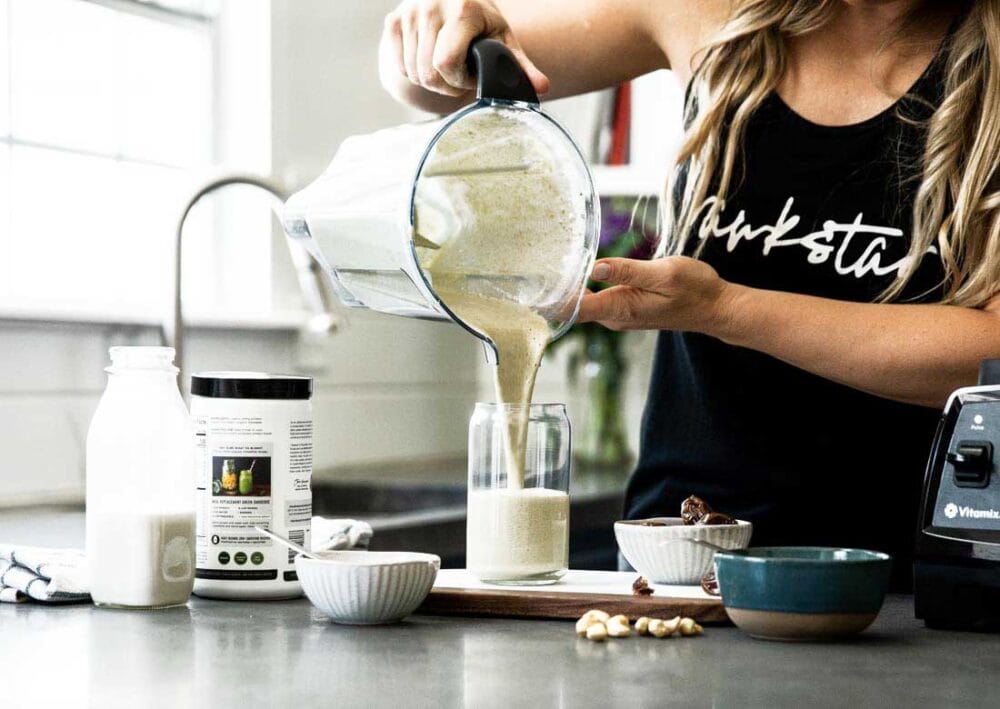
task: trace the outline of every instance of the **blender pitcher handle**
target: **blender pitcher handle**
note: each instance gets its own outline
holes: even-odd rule
[[[494,99],[523,102],[538,105],[539,99],[527,76],[509,48],[496,39],[481,38],[474,41],[470,46],[467,62],[468,68],[477,78],[477,99]]]

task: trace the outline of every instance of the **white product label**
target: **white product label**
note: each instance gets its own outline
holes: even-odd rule
[[[194,415],[197,445],[196,468],[198,472],[197,578],[235,581],[296,580],[293,563],[294,554],[255,530],[256,526],[263,527],[308,547],[311,521],[312,420],[292,418],[273,409],[265,413],[262,408],[261,413],[238,416]]]

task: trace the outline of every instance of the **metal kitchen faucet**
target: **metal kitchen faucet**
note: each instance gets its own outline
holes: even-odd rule
[[[179,368],[178,382],[184,382],[184,347],[182,285],[182,261],[183,227],[192,208],[205,196],[219,189],[233,185],[246,185],[256,187],[268,193],[272,200],[272,207],[279,216],[287,195],[279,184],[262,176],[246,173],[231,173],[214,177],[201,185],[185,203],[177,224],[175,239],[174,268],[174,287],[171,313],[161,326],[161,339],[164,345],[175,349],[174,363]],[[306,306],[313,314],[306,325],[306,329],[315,333],[331,333],[339,327],[340,319],[332,305],[333,300],[324,284],[322,268],[300,244],[290,239],[286,239]]]

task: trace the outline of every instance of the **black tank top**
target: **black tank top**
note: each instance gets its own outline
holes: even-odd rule
[[[923,472],[939,410],[897,403],[826,380],[756,351],[733,346],[697,333],[660,332],[642,428],[640,458],[626,494],[626,517],[677,516],[682,499],[694,493],[719,510],[754,522],[753,545],[804,544],[863,547],[887,551],[896,557],[897,581],[907,578]],[[844,127],[823,127],[800,117],[774,93],[764,101],[747,124],[741,178],[717,221],[699,218],[689,243],[692,250],[705,241],[700,257],[729,281],[747,286],[852,301],[874,302],[890,282],[907,254],[925,130],[911,119],[926,119],[941,100],[943,59],[940,53],[902,101],[869,120]],[[943,271],[938,257],[927,254],[901,299],[915,302],[939,300]]]

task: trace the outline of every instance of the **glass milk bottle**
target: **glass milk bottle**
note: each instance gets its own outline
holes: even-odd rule
[[[467,568],[480,581],[497,584],[538,585],[555,583],[567,572],[568,564],[570,498],[569,491],[571,451],[570,428],[565,407],[561,404],[532,404],[526,413],[523,406],[505,404],[477,403],[470,423],[469,442],[469,481],[467,531]],[[517,454],[518,445],[511,445],[512,432],[518,419],[526,422],[523,464],[510,459]]]
[[[194,436],[189,417],[177,385],[172,347],[111,347],[108,384],[92,420],[87,438],[86,465],[86,549],[92,598],[97,605],[139,608],[156,608],[184,604],[193,589],[195,562]]]

